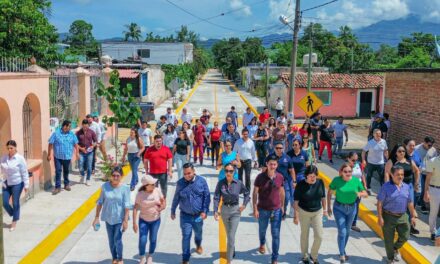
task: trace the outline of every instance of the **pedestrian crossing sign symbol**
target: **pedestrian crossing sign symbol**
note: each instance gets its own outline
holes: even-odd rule
[[[309,117],[313,114],[318,111],[321,106],[322,108],[323,102],[312,92],[308,92],[306,96],[305,96],[299,101],[298,102],[298,106],[306,113],[307,117]]]

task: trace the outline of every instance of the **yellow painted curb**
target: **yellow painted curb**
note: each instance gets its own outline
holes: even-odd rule
[[[21,264],[28,264],[42,263],[46,258],[50,256],[55,249],[69,236],[72,232],[96,206],[96,202],[100,196],[101,188],[94,193],[90,196],[86,202],[85,202],[66,219],[63,223],[58,226],[31,251],[18,262]],[[131,166],[127,165],[122,168],[124,177],[131,171],[130,167]]]
[[[206,75],[206,73],[205,73],[200,80],[198,80],[190,92],[187,97],[179,106],[175,111],[175,114],[177,114],[181,111],[191,98],[192,96],[195,92],[199,86],[200,84],[204,79]]]
[[[402,257],[407,263],[416,264],[430,264],[431,262],[419,252],[409,243],[405,243],[401,249],[399,250]],[[361,203],[359,207],[359,217],[379,236],[382,240],[383,238],[382,228],[377,224],[378,220],[377,216],[374,213]],[[327,189],[330,184],[332,180],[325,174],[319,171],[319,176],[323,181]]]
[[[232,88],[238,93],[240,97],[244,102],[251,110],[258,119],[259,114],[257,110],[253,107],[247,99],[239,90],[235,85],[235,84],[230,81],[228,81],[231,88]]]

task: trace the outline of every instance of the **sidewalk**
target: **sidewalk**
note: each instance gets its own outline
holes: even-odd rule
[[[91,176],[91,187],[80,183],[80,175],[78,169],[74,169],[69,176],[71,183],[72,190],[69,192],[63,189],[60,193],[54,196],[50,190],[37,193],[34,198],[28,201],[21,206],[20,220],[18,221],[16,230],[11,232],[5,227],[5,223],[9,224],[12,220],[7,214],[3,214],[3,226],[5,259],[6,263],[17,263],[55,229],[94,193],[102,186],[101,174],[97,173]],[[114,149],[110,149],[108,153],[114,156]],[[74,164],[71,168],[75,168]]]

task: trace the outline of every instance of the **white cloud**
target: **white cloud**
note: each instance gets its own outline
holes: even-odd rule
[[[201,39],[199,40],[203,41],[207,41],[208,39],[208,38],[203,36],[199,38]]]
[[[407,4],[404,0],[385,0],[387,1],[379,0],[374,0],[372,6],[373,13],[378,19],[387,20],[391,20],[400,18],[405,16],[409,14],[410,12],[409,8]]]
[[[244,16],[248,16],[252,15],[252,11],[249,5],[247,5],[242,1],[244,0],[231,0],[230,3],[230,7],[233,9],[241,9],[239,13],[238,11],[236,14],[240,14]]]
[[[140,29],[142,33],[146,33],[147,31],[147,27],[145,26],[140,26]]]

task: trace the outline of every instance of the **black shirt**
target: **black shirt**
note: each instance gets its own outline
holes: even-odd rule
[[[397,165],[402,167],[404,171],[404,177],[403,182],[407,184],[413,183],[414,172],[413,171],[411,161],[407,162],[395,162],[394,165]]]
[[[223,205],[238,205],[239,201],[239,195],[242,194],[244,195],[243,205],[247,205],[250,200],[250,192],[240,180],[233,179],[230,185],[228,185],[227,179],[223,179],[217,183],[216,189],[214,195],[214,212],[217,212],[219,204],[221,197],[223,200]]]
[[[320,133],[320,137],[319,139],[323,141],[330,142],[332,141],[332,138],[334,138],[334,131],[332,127],[331,126],[327,127],[325,125],[321,125],[319,128]]]
[[[190,146],[190,141],[186,139],[184,140],[180,139],[182,138],[177,138],[174,143],[175,147],[176,145],[176,150],[177,154],[182,155],[186,155],[188,154],[187,147]]]
[[[310,184],[303,180],[298,183],[295,189],[294,196],[294,200],[299,202],[299,207],[305,211],[310,212],[314,212],[318,211],[322,208],[321,199],[325,197],[325,187],[321,179],[317,179],[314,184]]]
[[[370,133],[372,137],[373,132],[375,129],[379,129],[382,133],[382,138],[384,138],[384,133],[388,132],[388,128],[386,124],[382,121],[380,122],[374,121],[372,124]]]

